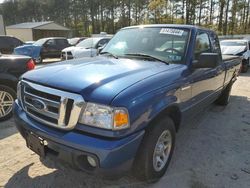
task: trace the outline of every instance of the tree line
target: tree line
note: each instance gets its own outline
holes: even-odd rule
[[[0,14],[2,14],[6,25],[10,25],[24,22],[41,21],[54,21],[72,29],[75,36],[89,35],[93,33],[99,33],[103,31],[110,33],[114,33],[121,28],[132,25],[145,24],[158,24],[162,23],[175,24],[189,24],[198,25],[216,30],[220,34],[226,35],[229,34],[246,34],[250,32],[250,16],[249,12],[250,6],[250,0],[41,0],[5,0],[0,6]]]

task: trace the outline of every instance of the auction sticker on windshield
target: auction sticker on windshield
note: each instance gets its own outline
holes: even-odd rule
[[[160,34],[167,34],[179,36],[182,36],[184,32],[184,30],[175,29],[169,28],[162,28],[160,32]]]

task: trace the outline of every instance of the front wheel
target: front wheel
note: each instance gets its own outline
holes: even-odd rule
[[[12,115],[12,106],[16,97],[16,92],[11,88],[6,86],[0,85],[0,121],[3,121],[9,119]]]
[[[153,182],[159,180],[165,173],[172,157],[175,145],[175,127],[173,121],[168,117],[159,120],[151,125],[152,127],[146,131],[143,141],[141,145],[134,163],[134,172],[137,177],[142,180],[149,182]]]

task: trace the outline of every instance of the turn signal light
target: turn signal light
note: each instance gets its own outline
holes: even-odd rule
[[[27,62],[26,66],[28,70],[32,70],[35,69],[35,63],[33,59],[31,59]]]
[[[117,129],[121,129],[125,128],[129,126],[129,117],[127,112],[123,110],[116,110],[114,116],[114,128]]]

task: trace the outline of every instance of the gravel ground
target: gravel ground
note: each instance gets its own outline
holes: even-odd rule
[[[158,183],[147,185],[141,182],[137,182],[133,177],[129,176],[113,181],[104,180],[96,176],[95,177],[45,160],[46,167],[41,163],[38,156],[26,148],[24,141],[16,131],[12,118],[11,120],[0,124],[0,187],[5,187],[9,188],[16,187],[28,188],[33,187],[122,187],[138,187],[199,188],[208,188],[212,187],[221,188],[235,187],[250,188],[250,89],[250,73],[240,76],[233,88],[231,100],[230,104],[226,107],[210,106],[189,122],[186,122],[177,135],[176,149],[171,163],[169,169],[164,177]]]

